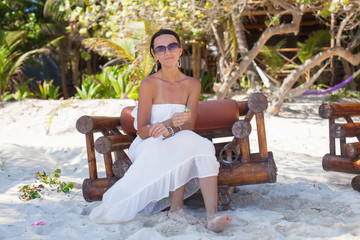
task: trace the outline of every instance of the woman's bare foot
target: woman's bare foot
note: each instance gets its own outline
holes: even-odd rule
[[[213,231],[218,233],[219,232],[223,231],[226,227],[230,225],[232,220],[230,216],[228,215],[224,215],[222,216],[217,216],[208,221],[208,230]]]
[[[168,217],[173,220],[180,222],[184,222],[192,225],[199,224],[200,222],[200,221],[182,208],[178,210],[173,212],[169,211],[168,213]]]

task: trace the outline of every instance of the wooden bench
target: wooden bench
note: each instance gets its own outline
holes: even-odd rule
[[[253,93],[247,101],[237,101],[229,99],[200,102],[198,107],[197,118],[194,131],[200,135],[207,138],[213,142],[216,150],[216,155],[221,166],[218,177],[218,185],[227,187],[251,184],[276,182],[277,171],[272,152],[268,152],[267,147],[265,130],[264,113],[268,104],[266,97],[260,93]],[[134,106],[123,108],[120,117],[81,116],[76,123],[76,127],[79,132],[85,134],[89,169],[89,178],[84,180],[82,189],[85,201],[101,200],[103,193],[122,177],[131,164],[130,160],[125,151],[136,137],[136,131],[133,126],[134,119],[131,115]],[[250,122],[255,115],[259,150],[259,153],[250,153],[249,136],[252,128]],[[104,155],[106,178],[98,178],[95,150]],[[223,196],[218,196],[222,201],[222,205],[229,204],[231,197],[229,191],[219,191]],[[104,134],[94,142],[94,132],[100,132]],[[231,141],[225,137],[232,137]],[[113,162],[113,155],[116,160]]]
[[[360,116],[360,103],[333,103],[335,104],[324,103],[319,108],[319,114],[321,118],[329,119],[329,139],[330,153],[324,155],[322,161],[323,169],[327,171],[334,171],[347,173],[360,174],[360,122],[354,122],[351,117],[356,116]],[[360,191],[360,175],[353,178],[351,183],[354,190]],[[336,155],[336,139],[339,139],[340,149],[340,155]],[[347,143],[347,138],[351,137],[356,137],[358,141],[351,143]],[[335,120],[339,118],[344,118],[347,123],[336,123]]]

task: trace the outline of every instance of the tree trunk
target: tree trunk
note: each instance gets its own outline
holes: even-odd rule
[[[245,57],[248,53],[248,45],[246,39],[245,32],[244,34],[245,29],[242,23],[242,18],[240,18],[237,22],[236,18],[240,15],[239,9],[237,8],[233,10],[231,15],[232,17],[234,28],[237,41],[237,45],[241,55],[241,57]],[[246,72],[250,80],[251,86],[251,88],[256,89],[256,83],[259,79],[259,77],[253,65],[251,63],[248,68]]]
[[[79,70],[80,54],[80,46],[78,45],[76,45],[74,49],[75,59],[74,58],[73,68],[73,72],[72,76],[73,82],[75,86],[79,87]]]
[[[62,85],[63,95],[65,99],[69,98],[69,97],[66,80],[66,61],[65,53],[66,49],[65,45],[62,45],[60,51],[60,56],[61,74],[61,79]]]

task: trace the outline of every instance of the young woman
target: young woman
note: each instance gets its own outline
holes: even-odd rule
[[[209,230],[219,232],[232,223],[230,215],[217,216],[217,179],[219,164],[216,159],[214,145],[208,140],[198,135],[192,131],[195,124],[201,85],[199,81],[183,74],[179,70],[179,64],[182,53],[179,36],[173,31],[166,29],[160,29],[151,39],[150,53],[156,61],[153,73],[142,81],[140,87],[138,105],[131,114],[135,118],[134,125],[138,132],[138,136],[130,146],[128,154],[133,163],[126,173],[124,177],[120,180],[104,194],[102,204],[91,212],[90,219],[98,223],[115,223],[130,220],[138,213],[143,214],[150,214],[158,212],[170,206],[168,215],[172,220],[187,222],[192,225],[200,222],[184,209],[184,199],[201,189],[205,205],[208,225]]]

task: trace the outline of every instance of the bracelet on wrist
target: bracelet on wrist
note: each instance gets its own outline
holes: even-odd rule
[[[175,134],[174,130],[169,126],[165,126],[169,132],[170,134],[170,136],[174,136]]]

